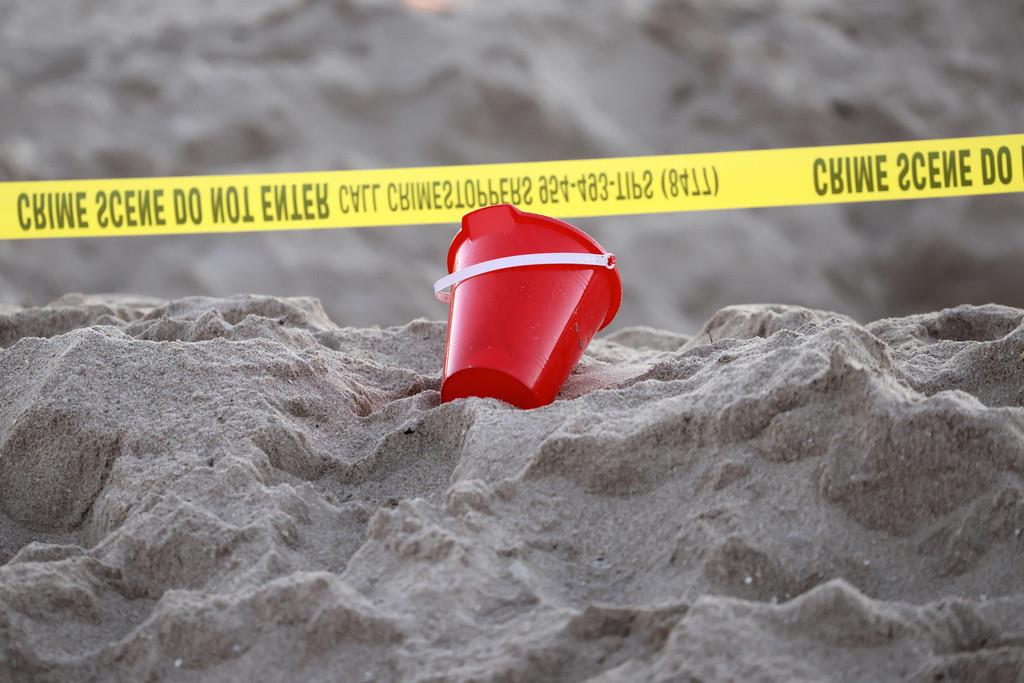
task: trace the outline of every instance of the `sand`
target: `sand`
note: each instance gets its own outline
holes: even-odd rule
[[[528,412],[479,398],[438,405],[445,311],[430,292],[457,226],[0,243],[0,681],[11,681],[870,681],[1015,681],[1024,678],[1024,539],[1024,196],[576,220],[616,255],[626,289],[619,317],[588,351],[554,405]],[[1008,133],[1024,131],[1024,50],[1019,3],[867,0],[592,0],[248,0],[38,0],[0,6],[0,181],[360,168],[677,153]]]
[[[250,296],[161,300],[71,295],[40,308],[6,308],[0,320],[0,680],[511,681],[749,681],[1014,680],[1024,672],[1024,310],[995,305],[967,306],[861,325],[842,315],[792,306],[744,305],[719,310],[693,337],[638,326],[595,340],[554,405],[527,412],[483,398],[438,404],[445,324],[421,319],[390,329],[338,327],[315,299]]]
[[[892,0],[728,0],[449,0],[449,12],[412,11],[398,0],[36,0],[0,6],[0,180],[19,179],[262,172],[522,161],[851,143],[1009,133],[1024,131],[1024,54],[1019,3],[1010,1]],[[689,334],[722,306],[754,301],[778,301],[841,312],[863,321],[972,303],[1024,306],[1024,231],[1019,230],[1024,198],[1013,196],[790,209],[579,220],[618,258],[627,293],[616,327],[645,325]],[[141,294],[166,298],[246,292],[317,296],[339,325],[401,325],[415,317],[443,318],[429,285],[444,274],[445,253],[456,225],[327,232],[0,244],[0,302],[41,306],[69,291]]]

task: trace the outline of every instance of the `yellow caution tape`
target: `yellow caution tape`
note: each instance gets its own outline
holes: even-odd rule
[[[923,198],[1024,192],[1024,134],[870,144],[581,160],[368,170],[124,179],[0,182],[0,239],[10,239],[233,232],[443,223],[456,223],[468,210],[499,203],[511,203],[524,210],[566,218]]]

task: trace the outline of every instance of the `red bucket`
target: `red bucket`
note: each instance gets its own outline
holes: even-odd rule
[[[522,212],[510,205],[496,205],[466,214],[448,252],[448,276],[435,284],[435,291],[452,285],[441,396],[443,402],[470,396],[493,397],[521,408],[534,408],[551,403],[595,333],[611,323],[621,303],[621,284],[613,256],[582,231],[558,219]]]

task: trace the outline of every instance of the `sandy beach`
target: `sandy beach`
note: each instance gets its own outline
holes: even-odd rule
[[[420,681],[704,681],[1020,681],[1024,669],[1024,198],[988,197],[573,220],[617,256],[625,293],[617,320],[592,343],[553,404],[525,412],[490,398],[439,402],[446,308],[431,296],[457,225],[235,235],[0,242],[0,681]],[[753,149],[1011,133],[1024,131],[1024,16],[1019,3],[651,0],[523,2],[471,0],[39,1],[0,4],[0,181],[398,167]]]
[[[494,681],[589,680],[1015,680],[1024,656],[1021,552],[1024,521],[1024,392],[1017,378],[1024,367],[1024,311],[992,304],[861,324],[838,314],[786,306],[738,306],[720,310],[695,337],[628,327],[593,344],[554,405],[525,412],[489,398],[438,404],[444,324],[420,320],[396,328],[337,328],[314,299],[241,296],[157,301],[76,297],[0,315],[0,539],[0,672],[8,680],[483,680]]]
[[[269,172],[525,161],[790,147],[1012,133],[1024,130],[1024,52],[1019,5],[1001,0],[968,7],[954,0],[729,2],[662,0],[401,2],[397,0],[281,0],[151,3],[134,0],[38,0],[0,6],[0,180]],[[616,326],[644,325],[691,334],[719,308],[749,302],[783,302],[844,313],[862,321],[988,301],[1024,307],[1024,233],[1019,228],[1024,201],[1016,196],[591,219],[576,222],[618,256],[627,292]],[[0,302],[41,306],[71,291],[167,297],[252,293],[317,296],[333,320],[345,326],[402,325],[417,317],[444,319],[428,285],[440,276],[454,226],[0,244]],[[409,8],[409,4],[450,9],[431,12]]]

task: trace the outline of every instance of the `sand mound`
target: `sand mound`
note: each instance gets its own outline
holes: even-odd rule
[[[1024,311],[1000,306],[963,307],[863,326],[831,313],[780,305],[723,308],[692,338],[635,327],[594,343],[556,404],[526,413],[492,400],[437,401],[445,325],[424,320],[389,329],[337,328],[313,299],[245,296],[168,301],[68,296],[47,307],[0,311],[0,678],[7,680],[522,680],[941,680],[1012,680],[1024,662],[1022,531],[1024,524]]]

